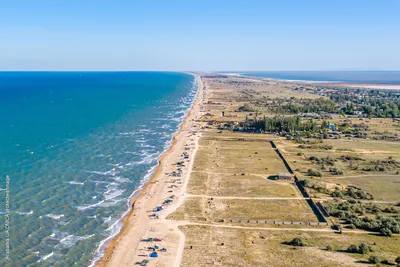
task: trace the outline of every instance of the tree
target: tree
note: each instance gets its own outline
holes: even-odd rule
[[[368,261],[371,263],[375,264],[380,263],[381,260],[380,259],[378,256],[370,256]]]
[[[381,228],[380,231],[381,235],[391,237],[392,235],[392,231],[388,228],[384,227],[386,228]]]
[[[309,176],[311,176],[322,177],[322,173],[314,169],[308,169],[307,174]]]
[[[358,249],[360,254],[366,254],[371,251],[371,246],[369,244],[362,242],[364,243],[361,243]]]
[[[351,245],[347,248],[347,250],[348,252],[353,253],[358,253],[358,246],[353,244]]]

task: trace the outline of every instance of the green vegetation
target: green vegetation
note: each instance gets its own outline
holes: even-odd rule
[[[332,113],[336,112],[336,106],[335,102],[329,99],[323,98],[322,97],[317,99],[296,99],[296,103],[290,102],[286,104],[273,108],[274,113],[284,114],[287,113],[293,114],[306,113],[326,112]]]
[[[269,118],[265,117],[262,119],[255,119],[254,121],[250,121],[246,120],[245,125],[245,129],[249,131],[250,130],[258,131],[277,132],[308,132],[309,134],[319,132],[320,128],[317,127],[317,123],[313,120],[308,120],[304,122],[301,121],[300,117],[290,117],[276,116]]]
[[[358,246],[353,244],[351,245],[347,248],[347,252],[351,253],[366,254],[374,250],[372,246],[364,242],[359,245]]]
[[[335,103],[337,103],[342,107],[336,112],[344,114],[353,115],[355,111],[360,111],[368,117],[389,118],[400,117],[400,96],[398,92],[389,91],[383,90],[358,90],[344,89],[340,89],[335,95],[330,96],[330,99]]]
[[[349,224],[350,228],[356,228],[374,232],[378,232],[385,236],[392,236],[393,233],[400,234],[400,216],[383,216],[377,214],[386,213],[392,214],[395,213],[399,213],[399,211],[393,207],[388,207],[384,208],[380,205],[368,203],[362,203],[355,201],[346,201],[348,202],[336,203],[331,203],[325,206],[328,212],[331,216],[340,218],[345,220],[345,223]],[[378,215],[374,218],[371,218],[368,214],[374,214]]]
[[[359,189],[352,187],[348,187],[348,188],[344,190],[336,189],[331,194],[332,197],[341,197],[341,198],[346,196],[350,197],[354,199],[359,199],[372,200],[373,198],[374,197],[370,194],[360,189]]]
[[[322,173],[321,172],[314,169],[308,169],[307,174],[309,176],[322,177]]]
[[[376,264],[381,263],[381,259],[377,256],[370,256],[368,260],[370,263]]]
[[[237,110],[237,112],[254,112],[259,111],[259,108],[252,104],[245,103],[244,105],[239,107]]]
[[[285,242],[285,244],[293,246],[308,246],[307,242],[301,237],[297,237],[288,242]]]
[[[368,165],[362,168],[363,171],[377,171],[382,172],[395,170],[400,168],[400,162],[398,162],[392,159],[393,158],[389,158],[386,160],[380,160],[370,161]]]

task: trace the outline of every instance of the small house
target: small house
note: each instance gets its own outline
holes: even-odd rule
[[[279,173],[277,177],[277,180],[292,180],[293,178],[292,174],[288,173]]]

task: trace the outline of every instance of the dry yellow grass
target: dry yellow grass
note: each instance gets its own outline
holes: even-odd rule
[[[268,140],[244,138],[242,141],[238,140],[243,138],[236,134],[235,139],[231,138],[218,137],[218,133],[211,137],[210,133],[205,139],[200,142],[200,146],[195,159],[194,171],[204,171],[217,173],[246,174],[267,174],[274,175],[280,172],[285,172],[287,170],[283,163],[271,146]]]
[[[241,175],[225,174],[202,172],[192,172],[188,188],[188,193],[196,195],[200,195],[200,194],[212,196],[226,196],[249,197],[294,197],[299,196],[298,190],[296,189],[292,183],[267,180],[267,175]]]
[[[392,237],[389,242],[388,238],[373,235],[347,234],[340,235],[331,233],[313,232],[307,233],[293,230],[289,231],[285,231],[234,229],[221,228],[202,226],[189,226],[180,227],[186,236],[186,242],[183,260],[181,267],[198,266],[209,266],[213,259],[217,261],[217,266],[233,266],[237,267],[258,266],[262,267],[271,266],[277,267],[298,266],[338,267],[341,266],[366,266],[358,261],[366,261],[370,255],[377,255],[393,262],[400,250],[400,237]],[[352,244],[358,245],[362,242],[366,242],[371,244],[375,244],[375,252],[367,255],[353,254],[342,251]],[[296,237],[301,237],[305,239],[310,246],[305,247],[294,247],[282,244],[284,242],[289,241]],[[326,251],[328,245],[332,247],[333,251]]]
[[[263,220],[268,220],[285,221],[289,222],[293,221],[298,222],[319,222],[311,209],[308,205],[305,200],[271,200],[249,199],[218,199],[200,198],[196,197],[194,198],[188,198],[183,205],[178,208],[176,212],[171,215],[175,219],[180,220],[203,221],[214,222],[219,219]]]

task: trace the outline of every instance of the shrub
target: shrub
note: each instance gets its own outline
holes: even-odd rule
[[[348,252],[353,253],[358,253],[358,246],[353,244],[351,245],[347,248],[347,250]]]
[[[371,246],[369,244],[365,243],[361,243],[359,247],[358,247],[360,255],[361,254],[366,254],[371,251]]]
[[[333,251],[333,247],[329,245],[328,245],[326,249],[329,251]]]
[[[385,227],[386,228],[381,228],[380,231],[381,235],[391,237],[393,233],[392,232],[390,229]]]
[[[307,174],[309,176],[311,176],[322,177],[322,173],[314,169],[308,169]]]
[[[332,197],[337,197],[342,198],[344,196],[343,192],[337,189],[338,190],[336,190],[333,192],[331,194]]]
[[[348,252],[353,253],[366,254],[371,251],[372,251],[372,247],[368,244],[363,242],[359,246],[351,244],[347,249]]]
[[[288,244],[294,246],[306,246],[308,245],[304,239],[300,237],[297,237],[295,238],[286,244]]]
[[[400,256],[398,256],[395,260],[396,263],[400,265]]]
[[[381,262],[380,258],[377,256],[370,256],[368,261],[371,263],[376,264]]]

